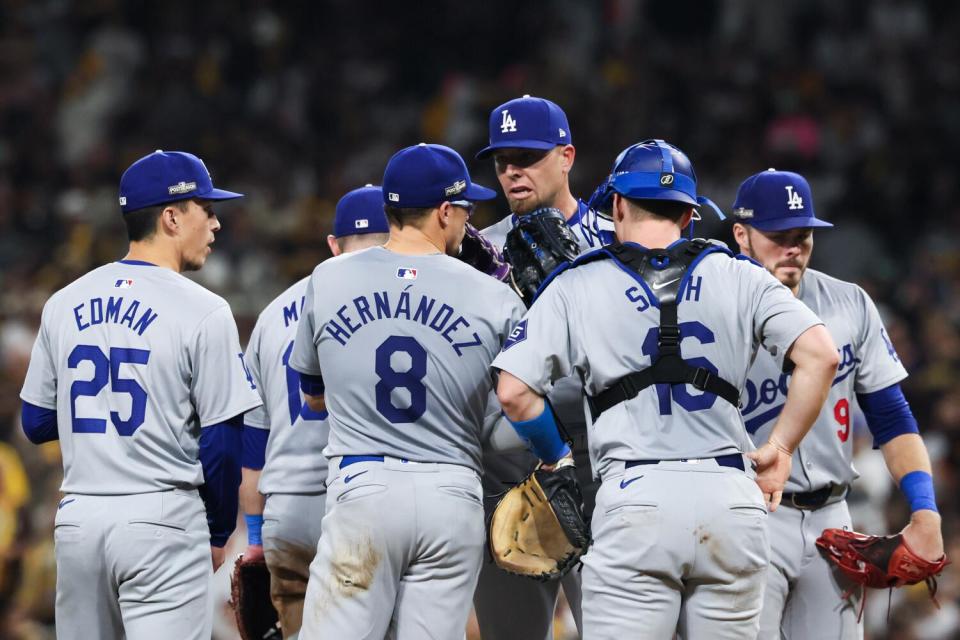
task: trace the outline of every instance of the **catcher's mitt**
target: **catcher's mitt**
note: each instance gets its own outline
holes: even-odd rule
[[[917,556],[909,547],[901,534],[886,536],[873,536],[836,528],[831,528],[823,531],[816,543],[840,569],[847,576],[855,583],[868,587],[881,589],[926,582],[932,596],[936,593],[935,576],[941,572],[948,562],[945,555],[934,563]]]
[[[590,531],[582,511],[582,496],[577,482],[573,465],[571,461],[555,471],[537,469],[503,496],[492,514],[489,530],[489,542],[491,553],[497,565],[508,572],[541,580],[558,579],[578,562],[590,544]]]
[[[278,615],[272,604],[270,593],[270,575],[264,559],[245,562],[241,554],[236,563],[231,578],[231,605],[234,610],[238,629],[242,640],[262,640],[266,638],[279,638],[276,629]]]
[[[554,208],[542,208],[519,217],[514,227],[508,232],[504,249],[504,257],[512,266],[512,276],[516,287],[527,306],[531,305],[538,290],[547,276],[563,263],[575,259],[579,253],[579,246],[562,212]]]
[[[458,258],[476,269],[501,281],[508,281],[510,273],[510,264],[505,261],[500,250],[486,238],[473,226],[467,223],[466,232],[461,244]]]

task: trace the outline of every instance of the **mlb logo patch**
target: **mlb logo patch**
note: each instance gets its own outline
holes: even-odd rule
[[[365,229],[369,227],[369,221],[366,219],[357,219],[354,224],[356,229]]]
[[[120,279],[115,282],[115,288],[119,288],[124,289],[132,287],[134,282],[132,279]]]
[[[417,279],[417,275],[418,273],[417,269],[411,268],[398,268],[397,273],[397,277],[401,279],[412,280]]]
[[[527,320],[525,319],[520,321],[512,331],[503,345],[502,350],[505,351],[511,347],[523,341],[527,338]]]

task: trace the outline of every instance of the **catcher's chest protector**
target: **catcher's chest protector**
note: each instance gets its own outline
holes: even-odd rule
[[[659,300],[660,322],[657,352],[650,367],[623,377],[595,396],[587,398],[595,420],[603,412],[622,402],[633,398],[642,390],[654,384],[691,384],[697,389],[717,395],[735,406],[739,406],[739,390],[732,384],[703,367],[695,367],[683,360],[680,347],[682,337],[677,315],[678,296],[697,263],[709,254],[718,252],[734,257],[730,250],[701,239],[677,242],[668,249],[644,249],[638,246],[615,243],[575,261],[573,266],[600,259],[614,259],[621,267],[638,276],[650,299]]]

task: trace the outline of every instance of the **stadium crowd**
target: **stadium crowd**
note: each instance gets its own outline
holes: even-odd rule
[[[670,4],[639,0],[453,3],[258,3],[146,3],[2,0],[0,12],[0,638],[51,638],[55,581],[52,532],[61,468],[56,442],[36,448],[20,433],[18,397],[43,304],[50,294],[95,266],[120,258],[126,240],[116,198],[122,168],[156,148],[189,150],[203,157],[217,180],[248,195],[221,208],[223,227],[206,267],[192,277],[230,300],[244,340],[263,305],[329,254],[324,241],[337,199],[350,188],[379,182],[387,158],[400,147],[423,140],[448,144],[468,158],[484,145],[489,108],[524,93],[549,97],[567,110],[577,151],[571,185],[583,199],[604,178],[618,149],[651,136],[666,139],[685,149],[700,170],[700,190],[728,210],[740,179],[768,167],[799,171],[811,179],[817,215],[837,225],[816,235],[813,267],[861,284],[877,301],[899,355],[910,373],[904,387],[932,457],[948,555],[960,559],[960,289],[960,190],[953,155],[960,142],[960,9],[949,1],[674,0]],[[960,637],[960,573],[948,567],[941,580],[936,609],[921,586],[894,592],[888,621],[885,593],[867,601],[867,638],[900,640]],[[872,533],[897,531],[907,521],[909,510],[860,424],[860,480],[851,499],[857,529]],[[502,198],[477,212],[479,228],[505,214]],[[725,225],[706,219],[697,234],[729,239]],[[473,161],[470,168],[479,181],[494,183],[492,166]]]

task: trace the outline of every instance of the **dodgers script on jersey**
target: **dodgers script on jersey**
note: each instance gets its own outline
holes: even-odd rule
[[[309,277],[305,277],[286,290],[261,313],[252,332],[245,357],[248,369],[264,401],[263,406],[247,414],[244,420],[246,426],[270,430],[264,465],[258,487],[261,494],[282,493],[316,493],[324,491],[328,460],[321,454],[327,442],[328,430],[325,413],[314,412],[304,403],[300,390],[299,375],[290,362]]]
[[[573,374],[582,375],[587,393],[594,396],[625,375],[649,367],[658,350],[659,312],[655,292],[607,259],[573,268],[561,274],[546,288],[525,317],[523,336],[509,341],[492,366],[512,373],[541,395],[550,392],[554,380]],[[755,264],[712,253],[697,264],[678,294],[682,357],[693,365],[709,368],[741,389],[755,352],[761,344],[781,367],[785,352],[798,336],[821,321],[770,274]],[[702,458],[753,450],[738,408],[712,394],[700,392],[688,385],[658,385],[642,390],[639,395],[604,412],[590,428],[590,447],[602,477],[616,460]]]
[[[227,301],[171,270],[143,263],[119,262],[99,267],[53,295],[46,303],[21,397],[27,402],[57,411],[60,444],[64,461],[63,492],[86,494],[132,494],[202,485],[204,479],[198,456],[200,427],[221,423],[261,404],[245,371],[236,326]]]
[[[807,492],[822,489],[830,484],[849,485],[858,475],[853,466],[852,411],[856,394],[875,392],[903,380],[907,374],[886,332],[874,303],[860,287],[808,268],[800,284],[799,299],[823,320],[839,350],[840,363],[826,402],[813,426],[796,451],[790,477],[785,492]],[[782,373],[772,358],[761,352],[751,368],[743,397],[745,425],[756,443],[765,441],[785,401],[789,375]]]
[[[330,440],[325,452],[328,457],[348,455],[384,455],[416,461],[458,464],[480,471],[480,436],[493,386],[493,376],[488,366],[524,311],[521,300],[510,288],[455,259],[439,254],[411,256],[396,254],[380,246],[324,261],[311,276],[290,364],[299,372],[323,376],[330,426]]]

